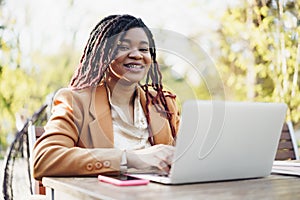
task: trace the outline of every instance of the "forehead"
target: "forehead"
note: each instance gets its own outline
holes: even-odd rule
[[[144,30],[142,29],[144,28],[134,28],[127,30],[123,39],[123,41],[138,42],[143,42],[143,43],[145,42],[149,44],[149,40]]]

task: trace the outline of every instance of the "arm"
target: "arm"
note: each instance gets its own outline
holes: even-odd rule
[[[95,148],[77,147],[78,137],[83,128],[83,121],[88,117],[83,113],[87,113],[86,108],[88,103],[80,99],[76,93],[68,89],[64,89],[59,91],[54,99],[52,114],[45,127],[45,132],[41,138],[36,143],[34,149],[33,161],[34,171],[34,176],[36,179],[40,179],[44,176],[71,176],[94,175],[101,173],[112,172],[119,171],[122,151],[114,148]]]
[[[145,149],[127,151],[126,156],[127,154],[127,164],[130,169],[132,167],[138,169],[148,169],[154,167],[161,170],[165,172],[169,172],[173,159],[174,147],[170,146],[176,144],[175,143],[172,137],[171,129],[170,129],[168,120],[165,119],[165,116],[158,114],[155,109],[150,109],[151,122],[151,126],[153,129],[155,134],[154,136],[156,145],[150,147]],[[171,123],[175,130],[175,134],[177,134],[179,124],[180,120],[180,117],[176,101],[174,97],[167,96],[166,98],[169,110],[172,114]]]

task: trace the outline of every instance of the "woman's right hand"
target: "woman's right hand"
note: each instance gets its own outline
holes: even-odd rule
[[[158,168],[159,169],[164,172],[168,173],[169,172],[173,157],[174,150],[174,146],[159,144],[160,145],[155,145],[145,149],[136,150],[128,151],[126,152],[127,160],[127,165],[129,168],[144,169],[148,169],[154,167]]]

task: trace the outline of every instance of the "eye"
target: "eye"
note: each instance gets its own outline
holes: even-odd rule
[[[138,49],[142,52],[149,52],[149,48],[147,47],[143,48]]]
[[[126,51],[130,49],[128,45],[120,45],[119,44],[118,49],[122,51]]]

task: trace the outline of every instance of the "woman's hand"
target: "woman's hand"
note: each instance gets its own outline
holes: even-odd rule
[[[152,167],[155,167],[159,169],[164,172],[168,173],[169,172],[173,157],[174,150],[174,146],[159,144],[160,145],[155,145],[148,148],[139,150],[127,151],[127,164],[129,168],[144,169],[148,169]]]

